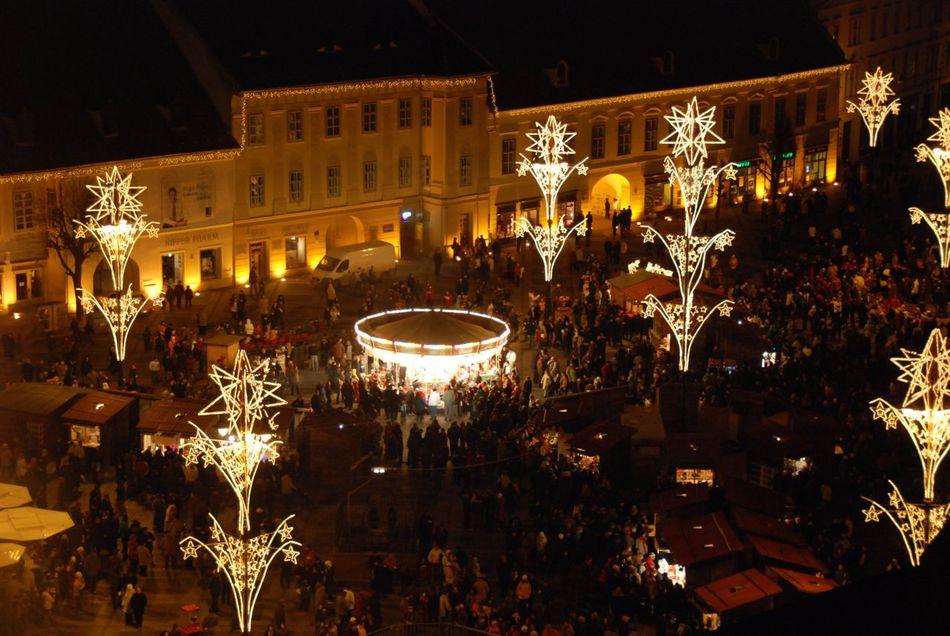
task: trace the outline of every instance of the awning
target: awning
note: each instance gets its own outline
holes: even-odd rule
[[[32,499],[30,493],[26,487],[12,484],[0,483],[0,509],[12,508],[28,504]]]
[[[32,507],[21,507],[0,511],[0,539],[16,541],[27,541],[42,540],[71,528],[74,524],[68,513]]]
[[[828,568],[807,549],[756,536],[750,535],[748,540],[754,550],[765,559],[777,561],[811,572],[829,572]]]
[[[72,404],[62,416],[64,423],[74,423],[100,426],[109,422],[116,416],[135,402],[135,398],[98,391],[88,393]]]
[[[753,568],[740,573],[714,581],[708,584],[695,589],[696,596],[712,610],[720,614],[760,600],[781,594],[782,589],[766,575]]]
[[[797,590],[801,592],[809,594],[825,592],[835,589],[837,585],[833,579],[811,575],[788,569],[776,567],[769,568],[784,581]]]

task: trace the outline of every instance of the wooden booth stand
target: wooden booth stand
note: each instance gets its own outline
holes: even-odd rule
[[[206,350],[208,363],[217,365],[227,369],[233,368],[237,353],[240,348],[240,342],[243,340],[244,336],[229,334],[216,334],[205,339]]]
[[[715,580],[694,590],[695,597],[703,608],[703,626],[707,629],[716,629],[723,623],[733,622],[742,617],[758,613],[773,608],[775,597],[782,593],[782,588],[766,575],[753,568],[730,576]]]
[[[72,403],[62,416],[62,422],[68,429],[70,443],[79,443],[89,452],[96,453],[105,465],[113,465],[120,460],[121,454],[129,445],[133,422],[136,412],[136,398],[128,396],[98,391],[90,391]]]
[[[9,385],[4,391],[0,392],[0,434],[6,440],[37,450],[43,449],[60,453],[65,449],[68,437],[61,421],[61,416],[83,393],[80,389],[51,384],[22,382]]]
[[[166,448],[179,449],[183,443],[194,435],[194,428],[191,423],[203,426],[214,421],[214,417],[199,416],[199,412],[205,407],[205,402],[187,399],[171,399],[151,402],[147,408],[143,408],[137,427],[140,438],[142,450],[160,450]]]
[[[636,429],[614,421],[604,421],[587,426],[568,440],[568,453],[575,465],[585,469],[595,470],[606,476],[614,483],[623,483],[630,480],[631,447],[631,438],[635,433]]]

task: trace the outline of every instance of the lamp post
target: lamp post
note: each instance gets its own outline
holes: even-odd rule
[[[736,234],[728,228],[712,236],[694,235],[695,226],[704,206],[711,186],[721,178],[734,179],[736,166],[732,162],[721,166],[706,166],[707,145],[725,143],[713,130],[715,106],[701,112],[697,100],[694,96],[685,110],[673,106],[672,115],[664,116],[674,130],[660,143],[674,146],[672,156],[665,157],[664,168],[669,176],[671,186],[680,189],[684,210],[684,228],[682,234],[664,234],[644,224],[643,241],[650,244],[658,239],[665,247],[674,265],[680,298],[680,302],[664,302],[651,293],[644,298],[645,314],[649,317],[660,315],[667,324],[678,349],[680,371],[688,371],[692,347],[696,337],[708,319],[714,315],[729,316],[733,306],[732,300],[723,300],[711,307],[696,302],[695,292],[701,281],[708,253],[713,249],[722,251],[731,244]],[[686,165],[677,165],[674,158],[680,156],[685,157]]]
[[[878,134],[888,114],[899,114],[900,102],[898,98],[888,102],[888,99],[896,94],[890,86],[893,80],[892,73],[883,73],[881,67],[877,67],[874,74],[865,72],[865,77],[862,81],[863,87],[858,91],[859,99],[857,103],[850,100],[846,101],[848,113],[859,112],[869,133],[869,147],[876,147]]]
[[[232,593],[240,631],[245,634],[250,633],[255,605],[270,565],[277,556],[282,554],[285,561],[295,563],[300,553],[294,548],[301,545],[292,538],[291,515],[282,520],[273,531],[254,536],[250,534],[250,496],[260,462],[276,460],[280,443],[271,432],[256,432],[262,427],[272,431],[276,429],[275,415],[269,413],[269,409],[287,403],[276,394],[281,384],[265,380],[269,365],[268,359],[253,368],[243,350],[238,352],[233,373],[214,365],[209,376],[219,389],[219,396],[205,407],[199,414],[224,416],[226,425],[218,428],[219,438],[213,438],[192,422],[196,435],[181,447],[187,465],[202,461],[204,466],[217,468],[233,492],[238,504],[237,533],[233,535],[226,532],[213,514],[209,514],[211,525],[211,541],[205,542],[190,535],[180,542],[184,559],[196,558],[199,549],[205,550],[215,561],[218,570],[224,573]]]

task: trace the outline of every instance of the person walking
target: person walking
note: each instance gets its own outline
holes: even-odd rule
[[[184,290],[184,294],[185,306],[186,309],[192,309],[192,302],[194,294],[193,290],[191,289],[190,285],[187,285]]]
[[[442,263],[443,258],[442,253],[440,249],[436,249],[433,254],[433,261],[435,277],[438,277],[440,274]]]
[[[130,600],[129,609],[132,615],[132,626],[140,630],[143,623],[145,610],[148,602],[146,594],[142,591],[141,587],[137,586]]]

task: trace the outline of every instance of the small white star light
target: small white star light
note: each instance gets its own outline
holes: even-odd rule
[[[86,186],[97,198],[87,209],[88,214],[84,221],[77,221],[76,237],[90,236],[95,239],[109,268],[115,292],[113,296],[99,299],[84,289],[80,289],[83,308],[90,312],[94,307],[104,316],[112,334],[118,361],[125,360],[127,340],[133,322],[149,302],[160,302],[161,295],[151,301],[133,295],[131,282],[127,287],[125,281],[125,271],[136,242],[143,236],[156,237],[160,226],[154,222],[147,221],[147,215],[141,213],[142,203],[137,199],[146,187],[131,186],[132,174],[122,176],[116,166],[101,177],[97,177],[97,184]]]
[[[901,408],[894,407],[884,399],[878,398],[871,402],[871,411],[874,418],[883,421],[889,430],[901,425],[909,436],[919,457],[921,466],[925,501],[932,502],[934,498],[934,483],[940,466],[950,450],[950,409],[944,407],[950,405],[950,354],[947,341],[938,329],[933,329],[922,352],[918,353],[902,349],[903,356],[892,358],[892,362],[902,371],[899,380],[909,385]]]
[[[890,86],[893,80],[892,73],[883,73],[879,66],[873,74],[866,72],[865,77],[862,81],[863,87],[858,91],[859,99],[857,103],[847,100],[847,113],[859,112],[869,133],[869,143],[870,147],[876,147],[878,134],[888,114],[898,115],[900,106],[899,98],[888,102],[888,99],[896,94]]]
[[[890,520],[901,536],[911,565],[915,567],[920,565],[923,554],[945,525],[950,511],[950,504],[938,504],[932,503],[916,504],[905,501],[897,486],[890,480],[891,490],[888,495],[890,505],[886,506],[866,497],[862,497],[870,506],[862,511],[867,523],[879,522],[882,514]]]
[[[944,207],[950,208],[950,108],[944,108],[938,112],[938,117],[928,119],[937,128],[927,141],[934,141],[937,145],[932,147],[922,143],[915,147],[916,157],[919,162],[930,160],[936,169],[941,180],[944,190]]]
[[[562,124],[553,115],[548,117],[544,125],[535,123],[536,131],[527,133],[532,142],[526,151],[533,156],[533,160],[522,154],[517,170],[519,176],[532,175],[540,188],[544,199],[545,223],[535,226],[525,217],[519,217],[515,224],[516,235],[521,237],[527,234],[538,252],[545,267],[545,281],[552,281],[555,264],[567,240],[573,232],[584,236],[587,227],[581,218],[568,227],[563,217],[557,217],[557,198],[560,188],[573,172],[583,175],[587,174],[586,158],[571,166],[563,159],[575,153],[568,143],[577,133],[567,131],[567,124]]]
[[[684,208],[684,230],[682,234],[662,234],[651,227],[644,226],[643,238],[645,243],[654,243],[656,238],[664,245],[673,263],[678,283],[680,301],[664,303],[651,293],[644,300],[644,312],[649,318],[659,314],[668,325],[679,351],[679,370],[689,370],[690,354],[696,337],[708,319],[715,315],[729,316],[732,309],[732,300],[722,300],[711,308],[695,302],[695,292],[701,281],[709,251],[713,249],[721,251],[730,246],[736,234],[731,230],[724,230],[713,236],[697,236],[693,234],[696,222],[705,204],[710,187],[722,176],[727,179],[735,179],[735,164],[728,163],[721,167],[705,165],[709,145],[725,143],[713,132],[715,107],[700,110],[697,98],[693,96],[685,110],[673,106],[672,114],[664,117],[672,126],[672,132],[660,142],[673,146],[673,155],[665,158],[664,167],[670,178],[671,185],[680,189]],[[675,158],[685,157],[686,166],[676,165]]]

